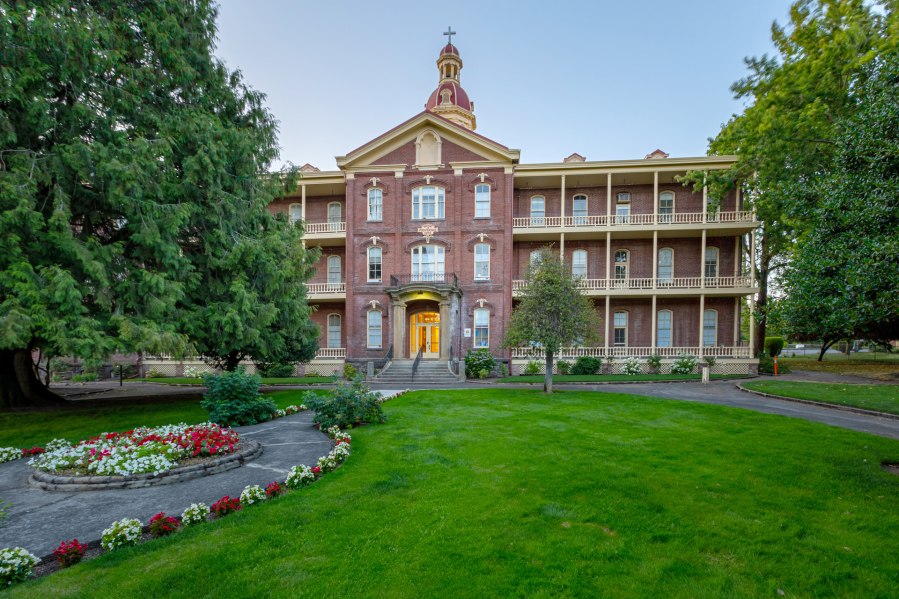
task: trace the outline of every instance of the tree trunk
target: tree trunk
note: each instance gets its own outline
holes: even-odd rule
[[[20,407],[58,404],[67,403],[65,399],[52,392],[40,382],[34,371],[30,350],[24,348],[17,349],[6,349],[0,350],[0,409],[6,409]]]
[[[835,341],[825,341],[822,345],[822,347],[818,357],[817,361],[823,361],[823,357],[826,351]]]
[[[545,377],[544,392],[552,394],[552,390],[553,352],[548,350],[545,353],[546,370]]]
[[[846,350],[845,354],[848,360],[850,358],[850,354],[852,342],[851,340],[847,339]]]
[[[225,365],[224,370],[231,372],[235,371],[242,357],[240,353],[236,351],[233,351],[225,356]]]
[[[760,253],[758,277],[759,292],[755,307],[756,315],[756,342],[758,348],[764,348],[767,318],[766,314],[768,294],[769,287],[768,283],[770,271],[770,263],[772,258],[769,254],[770,239],[767,233],[763,232],[760,241]],[[751,258],[755,261],[755,255]]]

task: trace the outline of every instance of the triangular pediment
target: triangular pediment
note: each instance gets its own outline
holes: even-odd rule
[[[518,164],[521,151],[511,149],[460,126],[428,111],[425,111],[346,155],[336,157],[337,166],[342,170],[362,168],[369,166],[406,164],[412,166],[415,161],[414,149],[411,154],[408,150],[425,131],[435,132],[451,151],[445,153],[444,163],[457,162],[485,162],[511,164]]]

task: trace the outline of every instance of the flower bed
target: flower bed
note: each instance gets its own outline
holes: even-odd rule
[[[235,432],[210,423],[189,426],[182,424],[152,428],[140,428],[122,433],[106,433],[75,445],[47,451],[31,459],[28,465],[48,471],[69,473],[73,476],[90,475],[129,475],[141,473],[160,474],[178,465],[178,461],[189,458],[218,456],[234,452],[240,436]]]

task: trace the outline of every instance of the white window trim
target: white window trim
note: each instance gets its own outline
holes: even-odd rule
[[[492,194],[491,185],[484,183],[480,183],[475,186],[475,214],[474,218],[490,218],[491,216],[492,200],[491,196]],[[487,187],[487,216],[479,216],[477,210],[478,202],[477,197],[479,187]]]
[[[297,218],[296,219],[292,217],[293,207],[296,206],[300,208],[300,214],[302,215],[302,204],[300,203],[291,203],[288,207],[288,220],[292,223],[302,220],[302,216]]]
[[[613,266],[612,272],[613,280],[629,280],[630,274],[630,251],[626,249],[618,249],[612,254]],[[626,262],[622,263],[627,267],[625,270],[626,276],[622,279],[617,278],[617,267],[619,264],[617,260],[615,259],[618,252],[623,252],[626,254],[627,258]]]
[[[706,254],[703,255],[702,259],[703,273],[703,277],[707,279],[718,278],[720,271],[720,257],[721,253],[719,248],[716,246],[706,246]],[[716,273],[715,277],[711,277],[707,276],[707,260],[706,256],[709,250],[715,250],[715,265]]]
[[[342,265],[342,261],[340,255],[330,255],[327,259],[327,267],[328,283],[331,284],[340,283],[341,281],[334,282],[330,280],[331,270],[331,265],[332,259],[336,259],[338,267],[338,271],[339,279],[343,279]]]
[[[657,264],[656,269],[659,281],[663,280],[660,273],[661,267],[661,262],[660,257],[662,251],[667,250],[671,252],[671,275],[670,279],[673,279],[674,272],[674,268],[675,254],[674,248],[670,247],[658,247],[658,253],[656,257]]]
[[[331,348],[330,341],[330,321],[332,316],[337,317],[338,325],[338,336],[342,338],[342,319],[340,313],[330,313],[327,318],[326,325],[326,344],[328,348]],[[340,339],[338,339],[338,343],[337,348],[341,347]]]
[[[572,197],[571,212],[571,216],[574,217],[574,201],[579,198],[583,197],[585,201],[585,212],[584,216],[589,216],[589,195],[582,193],[577,193]]]
[[[332,218],[331,209],[332,206],[337,206],[338,208],[340,221],[334,221],[337,222],[343,222],[343,214],[342,207],[340,202],[329,202],[327,210],[328,210],[328,214],[327,218],[329,223],[332,222],[331,219]]]
[[[485,243],[480,243],[475,245],[474,250],[474,276],[475,280],[490,280],[491,268],[490,245]],[[487,254],[486,252],[487,260],[487,277],[479,277],[477,274],[478,257],[477,248],[483,246],[487,247]]]
[[[667,190],[659,190],[659,214],[661,214],[661,207],[662,195],[666,193],[672,194],[672,214],[676,213],[676,194],[674,191],[665,189]]]
[[[372,282],[379,282],[383,280],[383,249],[379,246],[373,246],[367,249],[367,266],[368,270],[367,277],[367,281]],[[371,257],[372,251],[377,249],[381,254],[381,260],[380,264],[381,270],[381,277],[376,279],[370,278],[371,273],[372,255]]]
[[[629,327],[629,310],[614,310],[612,317],[612,347],[629,347],[628,331]],[[624,328],[624,346],[619,346],[615,344],[615,330],[618,328]],[[617,313],[622,313],[626,315],[625,318],[625,327],[617,327],[614,320],[615,314],[619,314]]]
[[[657,346],[662,347],[674,347],[673,338],[673,311],[668,309],[663,309],[657,311],[656,332],[656,342]],[[659,333],[661,329],[661,320],[660,315],[665,312],[670,314],[669,324],[670,324],[668,331],[669,331],[669,346],[659,346]]]
[[[373,188],[368,190],[367,195],[368,205],[367,220],[370,222],[378,222],[383,221],[383,217],[384,209],[383,201],[384,193],[382,189],[378,188]],[[372,196],[372,192],[377,191],[381,194],[380,201],[381,199],[380,207],[381,217],[377,219],[371,219]]]
[[[446,189],[441,185],[432,184],[434,185],[423,185],[412,189],[411,198],[412,203],[411,208],[412,220],[425,220],[429,221],[442,220],[446,220]],[[419,216],[415,218],[415,204],[416,192],[429,187],[435,188],[435,217],[427,217],[423,216],[423,209],[424,203],[419,200]],[[444,200],[443,204],[444,210],[443,216],[440,216],[440,210],[441,202],[439,201],[440,195],[437,190],[442,191]]]
[[[368,310],[366,316],[366,332],[367,340],[366,347],[369,349],[378,349],[382,347],[383,343],[383,315],[380,310]],[[379,330],[381,334],[381,342],[377,345],[372,345],[371,340],[371,333],[372,329],[371,324],[371,315],[373,312],[377,313],[379,318]]]
[[[577,249],[572,252],[571,266],[572,264],[572,274],[574,274],[575,258],[578,252],[582,252],[584,255],[584,274],[582,278],[586,279],[588,272],[588,266],[589,256],[587,250],[583,249]]]
[[[717,347],[718,326],[719,322],[718,317],[718,309],[704,309],[703,316],[702,314],[703,322],[702,329],[703,333],[702,338],[700,341],[700,347]],[[705,314],[709,312],[715,313],[714,340],[711,345],[705,345],[705,333],[706,329],[705,318]]]
[[[545,196],[539,195],[534,195],[529,198],[529,213],[532,218],[546,218],[546,200]],[[542,216],[535,216],[533,208],[534,208],[534,199],[538,199],[542,200],[543,205]]]
[[[473,345],[474,349],[485,348],[490,348],[490,319],[491,315],[489,309],[485,308],[478,308],[474,310],[473,319],[474,336]],[[483,346],[477,345],[477,329],[479,328],[477,324],[477,314],[482,311],[487,313],[487,344]]]
[[[415,250],[426,246],[430,246],[436,248],[434,266],[435,264],[435,270],[434,277],[441,277],[445,275],[446,269],[445,271],[446,250],[441,246],[434,244],[422,244],[411,248],[410,255],[410,275],[415,276],[414,270],[415,260]],[[443,250],[443,261],[441,262],[438,258],[440,254],[439,250]],[[442,262],[444,266],[444,270],[441,274],[439,266]],[[418,277],[422,276],[420,271]],[[423,263],[419,262],[419,266]]]

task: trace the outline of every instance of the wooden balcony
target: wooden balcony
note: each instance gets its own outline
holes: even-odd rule
[[[659,355],[666,359],[675,359],[682,353],[696,357],[730,358],[737,359],[752,359],[750,347],[738,347],[708,346],[703,348],[697,347],[568,347],[562,349],[553,359],[564,359],[575,358],[583,356],[601,358],[649,357],[653,355]],[[512,359],[519,359],[544,360],[545,356],[542,348],[520,348],[512,348]]]
[[[580,279],[587,296],[613,296],[646,297],[654,295],[669,296],[697,296],[705,293],[717,296],[740,296],[758,292],[758,288],[753,286],[751,276],[709,278],[697,277],[662,279],[644,278],[612,279]],[[519,290],[525,283],[521,280],[513,280],[513,296],[517,296]]]
[[[311,283],[307,284],[307,295],[310,300],[346,300],[346,285],[344,281],[339,283]]]
[[[318,219],[314,220],[308,219],[304,222],[305,233],[304,238],[309,245],[333,246],[338,245],[345,245],[346,241],[346,221],[340,221],[338,222],[327,219]],[[300,219],[291,219],[291,222],[295,222]]]
[[[604,237],[609,232],[613,238],[651,237],[654,230],[666,237],[694,237],[705,228],[710,235],[738,235],[748,232],[759,225],[752,211],[723,211],[715,213],[634,214],[623,215],[519,217],[513,218],[513,233],[516,238],[533,240],[554,239],[562,232],[570,239],[587,239]]]
[[[317,353],[315,359],[318,360],[343,359],[346,357],[346,348],[320,348]]]

